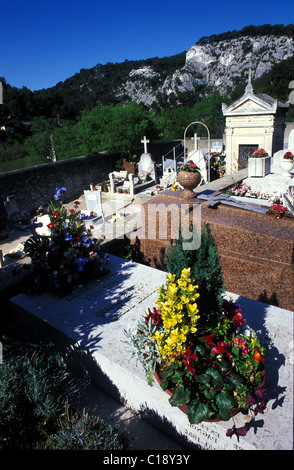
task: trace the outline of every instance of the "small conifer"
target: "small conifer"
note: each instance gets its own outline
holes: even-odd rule
[[[183,244],[184,240],[181,231],[180,231],[178,240],[172,240],[166,254],[166,267],[168,272],[176,275],[176,279],[180,277],[182,269],[191,267],[191,277],[195,280],[199,287],[198,291],[200,296],[197,300],[197,305],[203,321],[213,324],[219,317],[222,312],[222,295],[225,291],[225,286],[223,278],[217,246],[208,223],[202,227],[200,248],[193,250],[183,250]]]

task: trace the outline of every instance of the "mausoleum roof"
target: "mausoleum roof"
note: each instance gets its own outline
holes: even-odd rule
[[[246,115],[274,114],[275,114],[279,111],[287,111],[289,107],[289,104],[284,104],[277,100],[266,94],[259,93],[255,93],[250,91],[251,92],[246,92],[238,99],[229,105],[223,103],[222,108],[223,116]]]

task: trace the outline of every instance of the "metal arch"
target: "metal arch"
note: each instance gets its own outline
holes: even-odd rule
[[[194,124],[199,124],[203,125],[206,129],[208,134],[208,150],[210,154],[210,132],[208,128],[204,123],[199,121],[195,121],[195,122],[190,123],[186,128],[184,132],[184,157],[185,159],[186,151],[186,133],[189,127]]]

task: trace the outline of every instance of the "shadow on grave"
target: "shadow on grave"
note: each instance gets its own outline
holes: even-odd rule
[[[99,350],[99,335],[92,339],[91,334],[94,324],[81,321],[78,326],[80,338],[71,339],[60,331],[26,312],[22,311],[15,319],[14,326],[17,335],[29,341],[52,343],[63,358],[66,365],[77,373],[85,380],[92,383],[118,401],[127,406],[118,388],[101,369],[92,355],[91,351]],[[285,364],[285,357],[276,347],[266,326],[266,319],[269,305],[239,296],[237,300],[242,309],[244,318],[246,318],[248,326],[255,330],[260,340],[267,350],[267,355],[265,363],[266,377],[265,387],[267,391],[267,396],[271,409],[275,410],[283,406],[287,387],[279,386],[279,368]],[[177,439],[177,432],[169,421],[167,417],[158,416],[154,410],[148,408],[147,404],[140,411],[141,416],[172,437]],[[118,292],[119,299],[113,298],[113,289],[107,287],[104,294],[107,299],[108,295],[115,304],[116,301],[120,303],[125,294],[128,302],[130,298],[127,292]],[[249,424],[248,428],[253,428],[255,433],[258,433],[258,429],[264,425],[263,415],[257,415],[256,419]],[[115,315],[111,314],[99,320],[99,325],[117,321]],[[127,276],[127,271],[113,277],[115,284],[121,276]],[[82,346],[78,341],[82,339],[87,346]],[[181,442],[184,436],[180,436]]]
[[[285,355],[281,353],[275,345],[271,337],[271,336],[275,337],[275,332],[269,332],[266,325],[266,319],[270,305],[239,296],[236,302],[242,307],[243,316],[247,321],[247,325],[255,330],[260,341],[267,351],[264,365],[266,375],[264,388],[266,389],[266,394],[265,399],[268,401],[267,408],[274,410],[280,407],[282,407],[286,396],[287,387],[279,385],[279,369],[285,365],[286,360]],[[258,428],[264,427],[264,420],[261,414],[257,414],[256,418],[248,424],[248,428],[253,428],[256,435]]]

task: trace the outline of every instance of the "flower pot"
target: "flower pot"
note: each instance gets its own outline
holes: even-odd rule
[[[207,419],[202,420],[205,422],[218,422],[222,421],[220,419],[215,417],[216,418]],[[183,413],[187,415],[187,409],[188,405],[185,405],[178,407]],[[160,386],[161,380],[159,374],[158,375],[157,371],[154,371],[154,376],[157,381],[159,384]],[[241,409],[233,409],[231,413],[231,417],[235,416],[240,410]],[[166,389],[165,392],[171,397],[173,396],[173,392],[168,389]]]
[[[291,177],[291,173],[290,173],[294,166],[293,159],[282,159],[280,165],[280,166],[283,171],[282,175]]]
[[[202,420],[205,422],[218,422],[222,421],[221,419],[214,417],[211,418]],[[241,408],[233,408],[231,411],[231,418],[241,411]],[[262,383],[256,388],[260,389],[264,387],[265,382],[265,370],[262,371],[263,378]],[[160,377],[157,371],[155,369],[154,374],[154,376],[160,386],[161,381]],[[187,409],[188,405],[185,405],[178,407],[183,413],[187,415]],[[173,394],[171,390],[167,389],[164,391],[172,398]]]
[[[264,177],[268,174],[270,173],[271,167],[271,158],[270,156],[267,156],[263,157],[250,157],[248,160],[248,177]]]
[[[200,184],[201,180],[201,176],[200,172],[196,171],[197,172],[190,172],[181,170],[178,174],[177,179],[178,183],[184,188],[183,193],[183,197],[184,199],[188,199],[195,198],[196,196],[192,189],[194,189]]]

